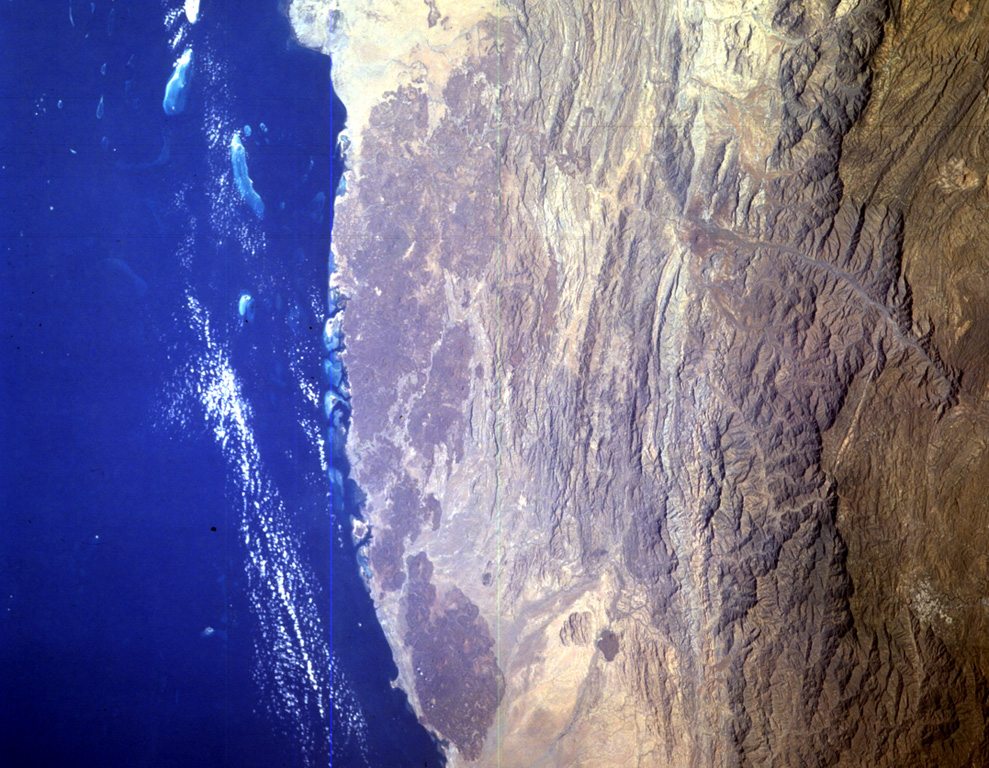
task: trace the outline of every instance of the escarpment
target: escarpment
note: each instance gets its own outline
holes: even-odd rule
[[[980,477],[989,427],[985,391],[985,213],[985,10],[964,3],[945,8],[870,0],[749,3],[536,1],[471,4],[295,0],[290,11],[299,39],[334,56],[334,84],[349,113],[346,193],[336,201],[333,289],[349,296],[343,324],[354,415],[347,451],[367,498],[373,595],[406,689],[424,723],[450,741],[453,765],[940,766],[980,765],[988,753],[985,643],[987,522]]]

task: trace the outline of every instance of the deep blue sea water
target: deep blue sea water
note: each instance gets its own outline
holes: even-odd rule
[[[330,90],[330,60],[296,45],[275,0],[203,0],[197,23],[190,24],[178,0],[4,1],[0,10],[0,240],[4,256],[0,289],[0,607],[0,766],[183,766],[441,766],[439,749],[390,684],[395,668],[360,577],[346,519],[359,511],[359,490],[328,480],[333,468],[347,474],[324,409],[323,340],[332,200],[340,172],[334,145],[345,114]],[[175,63],[189,47],[194,60],[183,111],[166,115],[162,100]],[[265,209],[260,219],[235,182],[229,144],[236,134],[246,150],[249,175]]]

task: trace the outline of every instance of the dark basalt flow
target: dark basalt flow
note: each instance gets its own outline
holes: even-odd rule
[[[603,630],[600,637],[597,642],[597,646],[607,662],[613,661],[619,652],[620,645],[618,636],[609,630]]]
[[[442,510],[435,496],[427,494],[424,498],[409,477],[393,487],[387,500],[391,514],[392,526],[375,531],[371,561],[381,589],[387,591],[395,591],[401,588],[406,578],[403,562],[406,538],[414,544],[420,532],[428,525],[433,531],[439,528]]]
[[[437,603],[437,590],[430,580],[434,568],[424,552],[408,559],[409,582],[407,586],[405,618],[408,628],[405,641],[412,650],[416,693],[422,705],[425,722],[450,739],[466,758],[475,759],[479,756],[488,730],[494,721],[494,715],[503,694],[503,678],[493,651],[494,643],[487,623],[479,614],[478,608],[457,588],[450,590]]]

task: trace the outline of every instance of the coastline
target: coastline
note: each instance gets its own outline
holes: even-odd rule
[[[298,42],[332,57],[332,86],[347,110],[347,121],[340,135],[344,167],[340,188],[334,200],[335,222],[330,249],[330,295],[342,304],[359,299],[363,289],[351,268],[352,249],[337,241],[338,222],[347,221],[352,205],[359,211],[365,131],[375,110],[404,89],[412,89],[427,96],[430,127],[434,127],[447,111],[442,95],[453,65],[465,59],[478,41],[469,34],[492,15],[497,3],[485,2],[438,18],[434,9],[418,0],[400,0],[384,11],[366,0],[351,2],[335,0],[292,0],[286,11]],[[379,623],[390,646],[399,673],[391,685],[403,690],[422,724],[433,733],[437,729],[428,720],[416,687],[416,667],[408,640],[408,623],[403,615],[404,592],[381,590],[383,576],[368,556],[371,545],[365,541],[360,550],[362,577],[369,589]],[[367,495],[362,511],[364,522],[356,521],[353,534],[365,528],[376,534],[385,522],[379,511],[387,509],[389,485],[374,482],[375,469],[364,459],[369,447],[363,439],[361,417],[361,380],[357,378],[354,387],[353,415],[345,446],[351,477]],[[450,767],[465,764],[459,752],[443,740],[444,752]],[[407,20],[420,17],[421,25],[410,25]],[[493,602],[483,612],[489,615],[494,612]]]

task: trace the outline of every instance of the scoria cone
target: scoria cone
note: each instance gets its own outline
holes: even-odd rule
[[[452,742],[454,766],[969,766],[989,761],[986,608],[989,509],[984,489],[989,433],[985,204],[986,12],[981,6],[867,0],[750,2],[541,0],[465,3],[436,0],[293,0],[290,13],[300,40],[333,55],[335,88],[348,110],[347,193],[336,202],[334,289],[347,294],[345,359],[353,386],[353,424],[348,446],[375,535],[370,550],[374,597],[406,688],[424,723]]]

